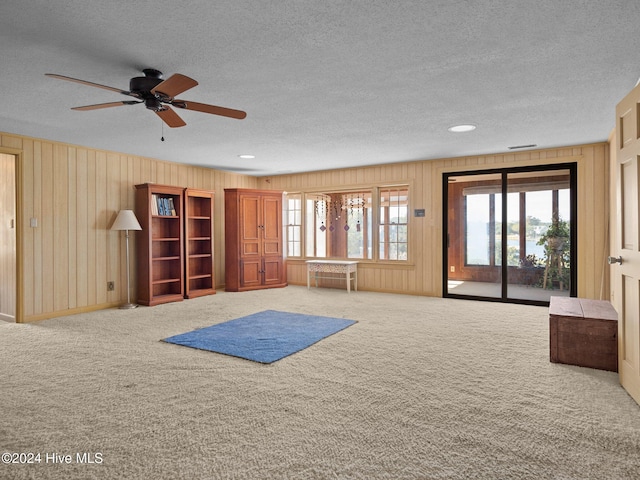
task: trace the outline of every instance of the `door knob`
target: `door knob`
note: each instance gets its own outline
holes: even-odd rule
[[[611,265],[618,263],[618,264],[622,264],[622,258],[621,256],[615,257],[608,256],[608,263]]]

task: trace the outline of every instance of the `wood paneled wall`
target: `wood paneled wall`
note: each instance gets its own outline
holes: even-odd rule
[[[410,260],[408,265],[362,262],[359,268],[358,289],[435,296],[442,296],[442,173],[532,165],[545,165],[574,162],[578,164],[578,295],[586,298],[607,299],[609,294],[608,267],[605,260],[608,254],[609,172],[609,150],[607,142],[595,144],[564,148],[393,164],[260,178],[258,184],[259,188],[272,188],[289,192],[330,191],[358,185],[381,185],[387,183],[406,183],[410,185],[410,212],[419,207],[427,210],[424,218],[410,217]],[[306,269],[303,261],[288,258],[288,279],[291,284],[306,284]]]
[[[216,256],[215,277],[218,284],[224,283],[224,226],[223,191],[225,187],[256,188],[257,178],[204,168],[168,162],[16,135],[0,133],[0,152],[21,152],[22,166],[19,204],[21,211],[18,229],[22,260],[21,270],[22,320],[29,321],[117,305],[126,300],[126,271],[124,233],[108,230],[120,209],[134,209],[134,185],[147,182],[211,190],[215,191],[215,248]],[[132,299],[135,299],[135,242],[131,240]],[[107,281],[116,281],[116,291],[107,292]],[[31,219],[37,220],[37,227],[31,227]]]
[[[0,133],[0,152],[17,153],[21,160],[18,190],[20,211],[17,212],[21,278],[18,288],[22,301],[22,321],[29,321],[117,305],[126,299],[126,268],[122,233],[109,231],[110,226],[119,210],[134,207],[134,185],[145,182],[215,190],[215,274],[218,287],[224,283],[224,188],[259,188],[283,190],[288,192],[327,191],[363,186],[401,183],[410,185],[410,210],[425,208],[426,217],[410,219],[410,262],[403,264],[362,262],[359,275],[359,289],[436,296],[442,296],[442,173],[517,166],[576,162],[578,166],[578,295],[587,298],[609,298],[609,281],[606,260],[608,253],[609,175],[609,148],[607,142],[565,148],[391,164],[259,178],[10,134]],[[304,260],[288,259],[288,277],[291,284],[307,284]],[[107,292],[107,281],[116,281],[116,292]],[[131,241],[133,266],[135,263],[135,242]],[[31,218],[37,220],[37,227],[30,227]],[[132,269],[132,285],[135,285],[135,269]]]

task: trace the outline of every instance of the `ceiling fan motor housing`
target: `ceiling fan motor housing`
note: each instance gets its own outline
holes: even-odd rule
[[[143,71],[145,75],[144,77],[135,77],[130,79],[129,87],[129,91],[140,99],[144,100],[146,108],[155,111],[164,110],[160,99],[150,91],[164,81],[161,72],[154,69],[144,69]]]
[[[150,93],[150,90],[164,81],[160,78],[144,77],[135,77],[130,79],[129,90],[134,93]]]

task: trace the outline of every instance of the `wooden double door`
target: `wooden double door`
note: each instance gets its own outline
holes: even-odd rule
[[[285,286],[286,276],[283,253],[282,192],[244,189],[226,189],[225,194],[225,268],[226,291],[236,291]]]

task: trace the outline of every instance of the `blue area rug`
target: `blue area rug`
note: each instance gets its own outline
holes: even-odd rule
[[[356,321],[345,319],[290,313],[269,310],[167,338],[162,341],[166,342],[229,355],[267,364],[274,362],[306,348],[329,336],[354,324]]]

